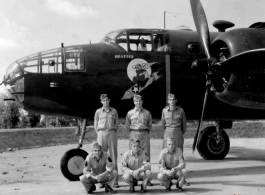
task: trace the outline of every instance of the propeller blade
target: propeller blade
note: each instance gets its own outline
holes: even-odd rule
[[[206,90],[204,98],[203,106],[201,116],[199,123],[198,128],[195,135],[193,145],[192,147],[194,153],[195,150],[195,146],[196,148],[199,132],[201,123],[203,119],[204,112],[207,100],[209,91],[211,86],[211,81],[212,80],[208,79],[206,85]]]
[[[207,58],[209,59],[211,58],[209,50],[210,43],[210,39],[208,25],[207,19],[203,8],[201,3],[200,0],[190,0],[190,2],[192,10],[193,17],[196,27],[198,33],[204,48]]]

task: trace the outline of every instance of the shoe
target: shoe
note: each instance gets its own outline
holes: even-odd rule
[[[171,187],[167,188],[166,187],[166,191],[171,191]]]
[[[96,190],[96,186],[93,184],[88,192],[86,193],[91,194],[92,194],[94,190],[95,192]]]
[[[110,194],[114,194],[117,192],[114,190],[106,183],[105,186],[105,192],[108,192]]]
[[[131,184],[130,185],[129,192],[135,192],[134,186],[135,188],[134,183],[134,182]]]
[[[153,184],[149,181],[147,184],[147,186],[153,186]]]
[[[142,193],[146,193],[146,191],[143,187],[143,185],[141,185],[141,189],[140,192]]]
[[[176,184],[176,188],[177,188],[179,192],[183,192],[184,191],[182,187],[179,186],[178,181]]]
[[[99,184],[99,188],[104,188],[105,186],[105,184],[101,183]]]
[[[190,182],[189,184],[185,179],[183,184],[186,186],[190,186]]]
[[[115,188],[119,188],[120,187],[119,184],[115,184],[114,187]]]

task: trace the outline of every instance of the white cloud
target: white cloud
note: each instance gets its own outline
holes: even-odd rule
[[[75,5],[72,3],[68,1],[64,0],[46,0],[46,6],[53,11],[64,16],[67,16],[75,18],[79,18],[83,16],[90,16],[95,17],[99,15],[99,12],[86,5]]]
[[[20,48],[21,46],[15,41],[10,39],[6,39],[2,37],[0,37],[0,49],[16,48]]]
[[[4,12],[0,12],[0,49],[14,48],[18,48],[22,47],[24,41],[26,37],[26,36],[30,34],[30,30],[27,26],[23,25],[20,25],[6,17],[5,13]]]

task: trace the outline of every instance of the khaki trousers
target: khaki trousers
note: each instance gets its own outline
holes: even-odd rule
[[[98,132],[97,141],[102,147],[102,151],[107,152],[109,151],[109,154],[114,164],[115,168],[115,169],[117,172],[118,175],[118,171],[117,154],[117,136],[115,131],[113,130],[108,131],[102,130],[101,130]],[[118,184],[118,176],[115,183],[116,184]]]

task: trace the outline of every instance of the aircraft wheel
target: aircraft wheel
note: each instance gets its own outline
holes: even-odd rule
[[[62,174],[69,180],[71,181],[75,181],[79,180],[79,176],[81,176],[82,175],[86,157],[87,157],[88,153],[85,151],[81,149],[75,148],[77,149],[72,149],[68,151],[62,156],[60,166]]]
[[[199,153],[202,157],[203,158],[207,160],[211,160],[224,159],[227,154],[228,154],[230,147],[230,141],[228,136],[226,132],[222,130],[222,134],[221,141],[218,145],[216,142],[217,137],[216,128],[215,126],[209,126],[211,127],[207,127],[201,131],[198,142],[197,147],[197,149]]]

